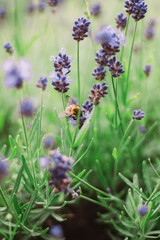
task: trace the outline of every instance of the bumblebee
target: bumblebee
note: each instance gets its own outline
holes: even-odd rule
[[[65,118],[63,117],[72,118],[76,119],[78,114],[78,112],[80,108],[77,103],[77,99],[69,97],[70,96],[66,96],[67,106],[67,107],[64,112],[62,112],[59,116],[59,118]]]

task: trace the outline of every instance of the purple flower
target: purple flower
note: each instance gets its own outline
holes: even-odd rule
[[[115,27],[119,28],[124,29],[126,28],[127,19],[126,15],[125,17],[123,13],[119,13],[121,14],[118,14],[116,18],[115,18],[117,26]]]
[[[41,88],[42,91],[46,91],[45,90],[47,86],[47,81],[48,81],[46,77],[40,77],[38,81],[37,82],[36,87]]]
[[[30,15],[31,14],[36,10],[36,5],[32,2],[30,2],[27,7],[27,11]]]
[[[25,98],[20,104],[20,114],[25,117],[30,117],[34,115],[36,111],[36,109],[33,103],[29,98]]]
[[[137,208],[137,212],[139,213],[140,217],[145,217],[143,216],[147,215],[149,210],[147,205],[143,204],[141,206]]]
[[[90,8],[90,14],[93,16],[99,16],[101,12],[101,9],[102,7],[100,3],[97,3],[93,4]]]
[[[112,77],[121,77],[121,73],[122,75],[125,71],[124,72],[123,67],[122,63],[118,60],[117,61],[115,55],[114,57],[110,59],[108,63],[109,69],[109,70],[111,73]]]
[[[91,102],[95,105],[98,105],[100,102],[100,100],[103,96],[104,98],[107,93],[108,95],[108,92],[106,90],[108,89],[108,85],[107,87],[106,82],[101,83],[103,84],[97,83],[99,84],[95,84],[93,85],[93,89],[91,89],[91,93],[88,97],[90,102]]]
[[[79,42],[85,38],[86,37],[88,37],[88,34],[90,22],[89,20],[83,17],[80,18],[79,17],[77,21],[75,21],[75,24],[73,28],[73,33],[72,35],[75,41],[76,40],[78,42]]]
[[[11,55],[12,55],[14,51],[13,48],[9,42],[5,44],[4,45],[5,50],[6,48],[6,52],[7,52]]]
[[[50,57],[50,60],[53,61],[54,64],[53,64],[55,71],[60,73],[61,75],[63,74],[65,75],[69,73],[70,71],[71,64],[72,60],[72,57],[67,56],[66,53],[66,49],[64,48],[62,48],[58,55],[58,56],[55,57],[53,56]]]
[[[4,162],[4,157],[0,155],[0,183],[1,183],[3,179],[8,173],[7,167],[5,163]]]
[[[61,225],[54,225],[56,226],[52,226],[50,229],[50,233],[53,238],[58,239],[59,239],[64,237],[64,233]]]
[[[0,20],[4,20],[5,19],[7,15],[7,11],[5,7],[1,7],[0,10]]]
[[[106,55],[111,56],[111,55],[115,55],[116,53],[120,51],[120,41],[118,36],[117,35],[115,30],[110,26],[106,26],[104,27],[96,34],[95,38],[96,42],[101,44],[103,49],[102,51],[106,53]]]
[[[17,66],[13,60],[14,59],[7,59],[3,64],[3,70],[5,73],[4,81],[4,85],[8,88],[18,88],[16,89],[22,88],[23,84],[24,81],[28,81],[32,76],[31,67],[31,65],[26,59],[22,58],[20,59],[19,60]]]
[[[92,74],[95,78],[96,80],[100,81],[104,80],[106,76],[106,72],[107,72],[104,68],[104,66],[97,66],[99,67],[95,68],[93,73]]]
[[[48,135],[48,136],[45,137],[43,141],[43,147],[46,149],[55,149],[56,145],[56,143],[53,137],[53,136]]]
[[[48,5],[52,7],[55,7],[59,5],[60,1],[61,0],[48,0]]]
[[[68,78],[66,75],[62,75],[58,72],[57,74],[55,71],[52,71],[49,76],[52,80],[52,85],[53,85],[55,90],[62,93],[66,93],[70,88],[68,87],[72,81],[69,76]]]
[[[146,67],[143,69],[143,70],[147,77],[150,75],[151,70],[151,66],[152,65],[148,64],[144,66]]]
[[[45,6],[46,4],[44,0],[41,0],[40,2],[39,0],[38,7],[39,12],[43,12],[45,10]]]
[[[133,112],[132,119],[141,120],[143,117],[144,119],[144,112],[140,110],[134,110]]]
[[[53,151],[50,151],[50,165],[53,165],[53,167],[50,167],[51,176],[51,180],[49,184],[51,186],[54,188],[54,193],[57,193],[62,192],[66,194],[68,194],[70,190],[69,185],[70,184],[72,180],[67,173],[68,172],[72,170],[73,169],[69,166],[73,163],[73,159],[64,155],[62,155],[59,151],[55,150],[51,150]]]

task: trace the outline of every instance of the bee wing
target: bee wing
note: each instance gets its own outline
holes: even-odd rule
[[[60,113],[58,117],[61,118],[67,117],[66,116],[65,110],[64,112]]]
[[[77,99],[76,98],[72,98],[68,95],[66,95],[65,99],[66,97],[67,106],[73,105],[77,105]]]

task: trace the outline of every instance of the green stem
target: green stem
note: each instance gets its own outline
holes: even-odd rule
[[[112,195],[109,194],[104,192],[105,191],[102,191],[99,189],[93,186],[86,182],[82,179],[77,176],[72,172],[70,172],[70,176],[77,179],[78,180],[88,187],[100,194],[108,197],[112,198]]]
[[[1,187],[0,188],[0,194],[2,198],[3,201],[8,209],[10,209],[9,205],[7,201],[3,191]]]
[[[66,118],[67,132],[70,142],[72,142],[72,139],[69,127],[68,118]],[[62,93],[62,101],[64,112],[66,108],[66,106],[64,97],[64,93]]]
[[[125,37],[127,37],[128,29],[129,24],[130,16],[128,16],[126,27],[125,32]],[[124,60],[123,59],[124,50],[124,46],[122,44],[121,56],[120,57],[120,61]]]
[[[118,114],[120,122],[121,129],[123,134],[124,134],[123,126],[122,123],[121,116],[118,103],[116,90],[115,87],[113,77],[111,78],[112,80],[112,85],[115,98],[116,103],[116,107]]]
[[[117,115],[118,107],[117,106],[118,100],[117,91],[118,93],[117,87],[118,89],[118,85],[117,82],[118,84],[117,80],[119,79],[115,79],[116,82],[115,87],[115,99],[116,97],[115,101],[116,99],[115,110],[115,126],[117,130]]]
[[[22,114],[21,115],[22,123],[24,135],[25,137],[25,139],[27,151],[28,162],[30,160],[29,147],[28,139],[25,123],[24,118]],[[33,158],[31,158],[31,165],[33,173],[33,177],[36,185],[37,185],[37,183],[35,171],[35,167]],[[22,102],[21,98],[22,99],[21,95],[21,91],[20,93],[20,110],[21,108]]]
[[[131,63],[133,50],[136,33],[137,27],[137,23],[136,21],[134,32],[132,43],[131,47],[129,60],[128,67],[127,76],[126,85],[125,95],[124,98],[125,96],[124,100],[126,100],[124,102],[126,103],[128,88],[128,84],[129,80],[130,72]]]
[[[41,139],[42,125],[42,120],[43,106],[43,93],[42,91],[41,97],[41,101],[40,114],[40,124],[39,135],[40,133],[39,140],[39,149],[40,147]]]
[[[131,126],[133,122],[133,120],[132,118],[124,134],[119,146],[118,151],[121,149],[122,144],[123,144],[126,137],[128,133],[129,129]]]
[[[80,72],[79,57],[79,43],[77,40],[77,71],[78,85],[78,102],[80,107],[81,105],[81,99],[80,96],[81,98],[80,93],[81,93],[80,86]]]
[[[102,203],[90,198],[83,195],[80,195],[81,198],[91,202],[104,208],[109,209],[109,207],[105,204]]]

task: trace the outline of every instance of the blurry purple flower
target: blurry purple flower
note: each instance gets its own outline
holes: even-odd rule
[[[53,165],[53,167],[49,169],[51,173],[51,180],[49,184],[50,186],[54,188],[54,192],[52,193],[57,193],[62,192],[66,194],[68,194],[70,190],[69,185],[70,184],[72,180],[67,173],[68,172],[72,170],[73,169],[69,166],[73,163],[73,159],[64,155],[62,155],[59,151],[55,150],[51,150],[53,151],[50,151],[50,165]]]
[[[31,66],[31,65],[26,59],[22,58],[21,58],[16,66],[15,61],[14,63],[13,59],[8,59],[4,62],[2,67],[4,72],[5,72],[4,83],[4,85],[8,88],[22,88],[23,84],[23,81],[27,81],[32,77]]]
[[[72,198],[74,199],[78,198],[78,197],[80,194],[80,190],[79,189],[75,191],[72,193]]]
[[[46,149],[55,149],[56,145],[56,143],[53,137],[53,136],[48,135],[48,136],[45,137],[43,141],[43,147]]]
[[[141,133],[145,133],[147,130],[145,126],[141,125],[139,127],[139,132]]]
[[[112,193],[110,188],[108,187],[106,190],[108,194],[111,194]]]
[[[143,216],[147,215],[149,210],[147,205],[143,204],[141,204],[143,205],[137,208],[137,212],[139,213],[140,217],[145,217]]]
[[[48,157],[44,156],[43,156],[39,158],[39,164],[41,169],[43,169],[47,167],[48,167],[49,161]]]
[[[36,111],[36,109],[33,103],[29,98],[25,98],[20,104],[20,115],[21,115],[25,117],[30,117],[34,115]]]
[[[14,51],[13,48],[9,42],[5,44],[4,45],[5,50],[6,48],[6,52],[7,52],[11,55],[12,55]]]
[[[151,70],[151,66],[152,65],[148,64],[144,66],[146,67],[143,69],[143,70],[147,77],[150,75]]]
[[[40,0],[38,4],[38,8],[39,12],[43,12],[45,9],[46,4],[44,0]]]
[[[64,232],[61,225],[54,225],[56,226],[52,226],[50,229],[50,233],[53,238],[60,239],[64,237]]]
[[[32,2],[30,2],[29,4],[28,2],[27,11],[30,15],[31,14],[35,11],[36,7],[36,5]]]
[[[1,7],[0,10],[0,20],[1,20],[5,19],[7,15],[7,11],[5,7]]]
[[[41,88],[42,91],[46,91],[45,90],[47,86],[47,81],[48,81],[46,77],[40,77],[38,81],[37,82],[36,87]]]
[[[0,155],[0,183],[1,183],[3,179],[8,173],[7,167],[5,163],[4,162],[4,157]]]
[[[59,6],[60,0],[48,0],[48,5],[52,7],[56,7],[58,4]]]
[[[120,51],[120,41],[116,33],[115,29],[110,26],[105,26],[96,34],[95,38],[96,42],[101,44],[104,52],[109,56],[114,55],[118,52]]]
[[[92,5],[89,10],[90,10],[90,14],[93,16],[99,16],[101,12],[102,7],[100,3],[96,3]]]
[[[140,110],[134,110],[133,112],[132,119],[141,120],[143,117],[144,119],[144,112]]]

